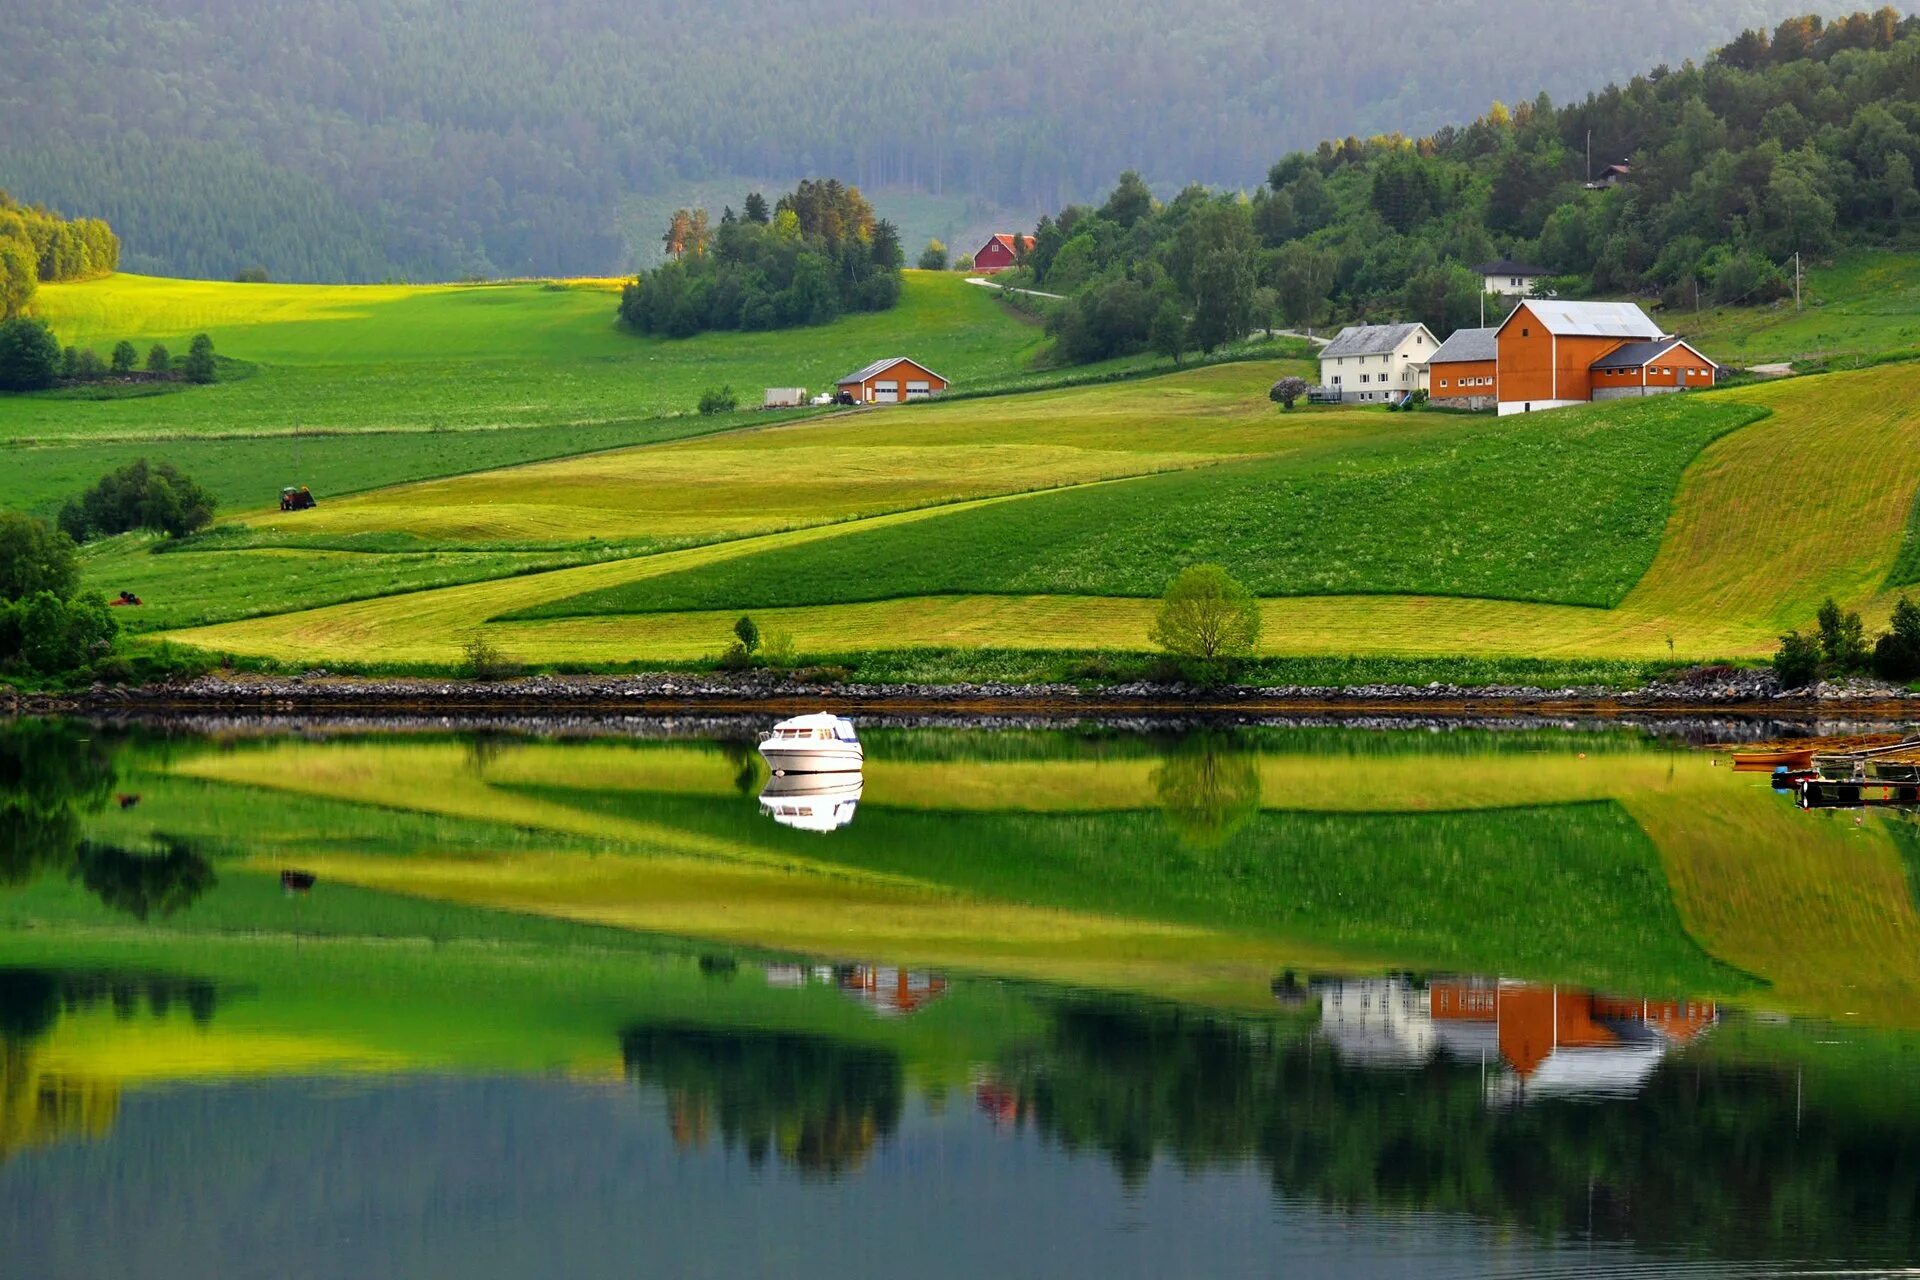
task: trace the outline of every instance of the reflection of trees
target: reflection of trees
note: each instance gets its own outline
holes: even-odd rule
[[[79,837],[79,813],[102,808],[113,793],[114,773],[109,746],[66,724],[44,721],[22,721],[0,728],[0,886],[28,883],[44,869],[66,866]]]
[[[1212,848],[1224,842],[1257,814],[1261,798],[1256,758],[1227,735],[1201,731],[1188,737],[1152,771],[1152,780],[1168,824],[1185,844],[1198,848]]]
[[[152,914],[164,918],[186,907],[214,885],[216,878],[212,864],[187,841],[162,835],[155,837],[161,851],[149,854],[86,840],[77,847],[74,873],[103,904],[144,921]]]
[[[36,1048],[64,1016],[108,1002],[121,1020],[137,1016],[143,1004],[153,1017],[162,1018],[183,1007],[197,1024],[205,1024],[212,1017],[217,996],[211,983],[202,980],[119,973],[64,973],[33,969],[0,969],[0,1162],[15,1152],[78,1137],[101,1137],[109,1130],[117,1113],[118,1089],[112,1082],[57,1075],[42,1068]]]
[[[628,1076],[668,1093],[676,1136],[689,1145],[701,1145],[716,1120],[724,1143],[741,1149],[757,1165],[772,1151],[806,1173],[835,1175],[857,1169],[876,1142],[897,1127],[904,1092],[902,1065],[892,1052],[797,1033],[718,1029],[670,1024],[635,1027],[622,1034],[622,1052]]]
[[[1253,1160],[1268,1170],[1278,1190],[1342,1205],[1460,1211],[1544,1233],[1587,1231],[1648,1246],[1701,1246],[1723,1256],[1849,1256],[1865,1245],[1890,1254],[1920,1254],[1920,1119],[1859,1106],[1797,1113],[1793,1076],[1693,1059],[1670,1060],[1636,1098],[1602,1103],[1540,1098],[1518,1109],[1486,1105],[1478,1066],[1437,1058],[1416,1071],[1365,1069],[1344,1063],[1324,1041],[1275,1039],[1268,1030],[1185,1013],[1089,1002],[1059,1007],[1044,1041],[1003,1064],[990,1101],[1068,1149],[1104,1152],[1127,1180],[1137,1181],[1158,1155],[1188,1169]]]
[[[188,906],[216,882],[212,862],[185,840],[156,834],[153,853],[83,840],[80,815],[104,807],[113,793],[115,778],[111,747],[95,734],[56,722],[25,721],[0,728],[0,885],[24,885],[45,872],[62,871],[77,879],[105,905],[145,921],[150,915],[167,916]]]

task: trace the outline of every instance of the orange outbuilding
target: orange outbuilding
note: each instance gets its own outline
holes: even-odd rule
[[[1497,331],[1492,328],[1456,329],[1428,360],[1428,391],[1431,402],[1453,408],[1485,409],[1494,407],[1497,402]]]
[[[949,384],[946,380],[917,362],[903,357],[893,357],[876,361],[837,382],[838,392],[859,404],[890,404],[930,398],[946,390]]]

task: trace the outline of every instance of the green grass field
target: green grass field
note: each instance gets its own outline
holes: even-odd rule
[[[1181,561],[1220,560],[1266,597],[1264,653],[1275,661],[1527,663],[1573,672],[1659,661],[1761,656],[1830,594],[1877,622],[1920,561],[1920,465],[1913,460],[1920,366],[1904,365],[1514,419],[1313,409],[1283,416],[1263,398],[1270,379],[1305,366],[1273,360],[797,422],[658,416],[718,379],[741,386],[828,379],[870,348],[912,349],[968,389],[1031,379],[1040,331],[952,276],[914,274],[900,310],[795,333],[652,341],[615,330],[605,282],[421,288],[251,286],[122,278],[48,289],[45,308],[66,335],[101,343],[121,332],[176,341],[202,326],[253,372],[243,380],[136,400],[0,399],[0,501],[45,512],[107,465],[141,453],[173,458],[206,477],[226,503],[220,526],[177,550],[123,537],[86,552],[87,585],[146,598],[127,625],[239,657],[350,668],[449,667],[479,631],[522,663],[620,667],[710,660],[746,608],[812,658],[873,652],[1143,654],[1153,597]],[[1905,257],[1859,255],[1820,279],[1831,312],[1886,319],[1904,306]],[[289,517],[266,505],[297,468],[323,505]],[[1744,312],[1752,342],[1786,331],[1779,313]],[[1090,371],[1096,378],[1139,373],[1140,361]]]
[[[1681,472],[1706,443],[1761,416],[1747,405],[1672,397],[1563,415],[1551,432],[1521,418],[1450,420],[1432,414],[1375,421],[1374,429],[1276,459],[1078,490],[720,563],[530,610],[521,618],[847,603],[952,594],[1153,596],[1181,563],[1219,562],[1261,596],[1379,593],[1451,595],[1612,606],[1639,580],[1656,552]]]

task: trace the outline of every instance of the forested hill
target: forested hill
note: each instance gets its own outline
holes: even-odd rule
[[[1638,0],[1521,5],[1505,0],[1349,0],[1336,6],[1303,0],[1053,0],[706,0],[316,0],[267,7],[249,0],[44,0],[6,7],[0,74],[0,186],[112,221],[131,268],[217,277],[260,265],[277,278],[322,280],[611,271],[634,260],[618,229],[622,203],[734,178],[773,188],[807,175],[836,175],[874,194],[908,187],[1037,212],[1092,194],[1130,167],[1159,187],[1196,181],[1252,188],[1277,153],[1329,136],[1427,130],[1480,113],[1493,98],[1567,97],[1715,47],[1743,28],[1804,7],[1804,0],[1703,0],[1683,7]],[[635,247],[658,244],[651,220]]]

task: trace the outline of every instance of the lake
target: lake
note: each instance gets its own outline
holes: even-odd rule
[[[866,767],[853,776],[772,777],[754,750],[766,718],[495,723],[200,720],[178,723],[0,722],[0,1273],[30,1277],[1017,1276],[1462,1276],[1884,1274],[1920,1258],[1920,811],[1892,804],[1816,809],[1704,744],[1775,727],[1693,723],[861,723]]]

